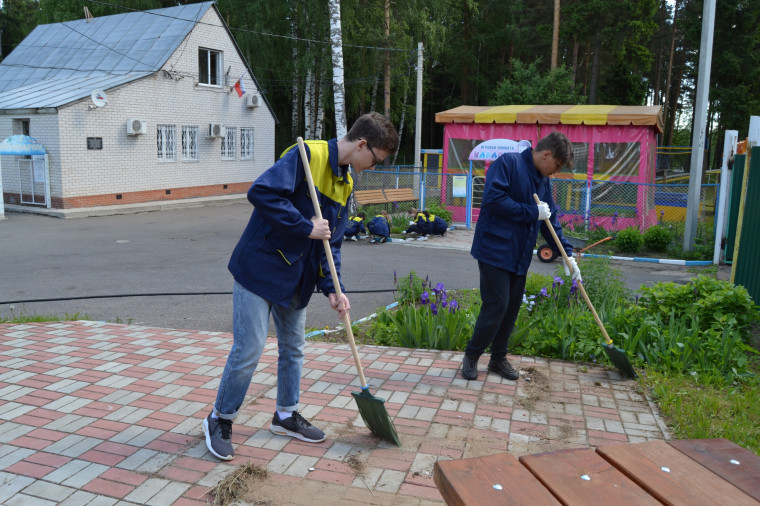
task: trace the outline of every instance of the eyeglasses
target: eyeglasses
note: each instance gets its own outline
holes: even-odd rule
[[[373,157],[374,163],[370,166],[373,167],[381,163],[382,163],[383,160],[378,158],[375,153],[368,141],[365,140],[367,139],[364,139],[368,148],[370,151]]]

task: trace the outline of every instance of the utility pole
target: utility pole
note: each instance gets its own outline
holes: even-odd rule
[[[416,110],[415,140],[414,149],[414,155],[415,171],[422,171],[421,150],[421,135],[422,113],[422,93],[423,79],[423,43],[418,41],[417,70]]]
[[[554,0],[554,9],[553,32],[552,46],[551,59],[551,65],[550,67],[552,71],[557,68],[558,58],[558,42],[559,38],[560,16],[560,0]]]
[[[390,42],[390,0],[385,0],[385,33],[386,47],[385,58],[384,81],[384,116],[390,120],[390,48],[389,50]]]
[[[699,64],[693,130],[691,160],[691,167],[687,200],[687,208],[683,247],[684,251],[693,251],[696,234],[702,178],[702,166],[704,157],[709,89],[716,0],[704,0]]]

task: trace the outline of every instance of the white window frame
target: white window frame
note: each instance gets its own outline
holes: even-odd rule
[[[224,85],[222,72],[223,66],[223,51],[207,48],[199,47],[198,54],[198,83],[203,86],[220,87]],[[200,68],[203,63],[206,69]],[[205,55],[205,61],[201,58]],[[217,58],[212,58],[213,54]],[[204,81],[204,71],[206,79]],[[216,63],[214,66],[214,59]]]
[[[226,136],[221,139],[221,160],[236,160],[236,134],[237,130],[235,127],[231,127],[227,126],[226,129]]]
[[[170,162],[176,161],[176,125],[158,124],[157,127],[157,156],[159,161]]]
[[[240,156],[241,160],[247,160],[254,159],[254,128],[242,127],[240,130]]]
[[[182,157],[182,161],[199,161],[199,153],[198,146],[199,130],[199,126],[182,126],[182,137],[181,141]]]

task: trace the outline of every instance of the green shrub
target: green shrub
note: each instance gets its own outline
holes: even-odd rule
[[[613,242],[615,246],[619,251],[629,253],[637,253],[640,249],[644,240],[639,230],[634,227],[629,227],[618,232]]]
[[[724,318],[735,318],[737,328],[748,341],[752,324],[760,318],[760,312],[745,288],[705,275],[700,275],[685,285],[671,283],[657,283],[652,286],[642,286],[638,304],[646,308],[650,313],[659,317],[668,324],[671,319],[686,319],[696,316],[702,324],[701,330],[705,330],[716,325],[723,325]]]
[[[661,225],[655,225],[646,229],[643,235],[644,246],[653,251],[665,252],[672,240],[672,235],[669,229]]]
[[[452,212],[436,204],[426,205],[425,211],[426,209],[431,215],[435,215],[440,217],[446,221],[450,227],[452,223]]]

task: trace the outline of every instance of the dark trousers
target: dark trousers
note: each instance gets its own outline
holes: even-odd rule
[[[491,360],[497,361],[505,358],[508,348],[508,342],[519,312],[526,283],[527,275],[517,275],[478,260],[480,275],[480,292],[482,303],[480,313],[476,322],[472,337],[465,350],[465,354],[472,357],[479,357],[491,345]]]

